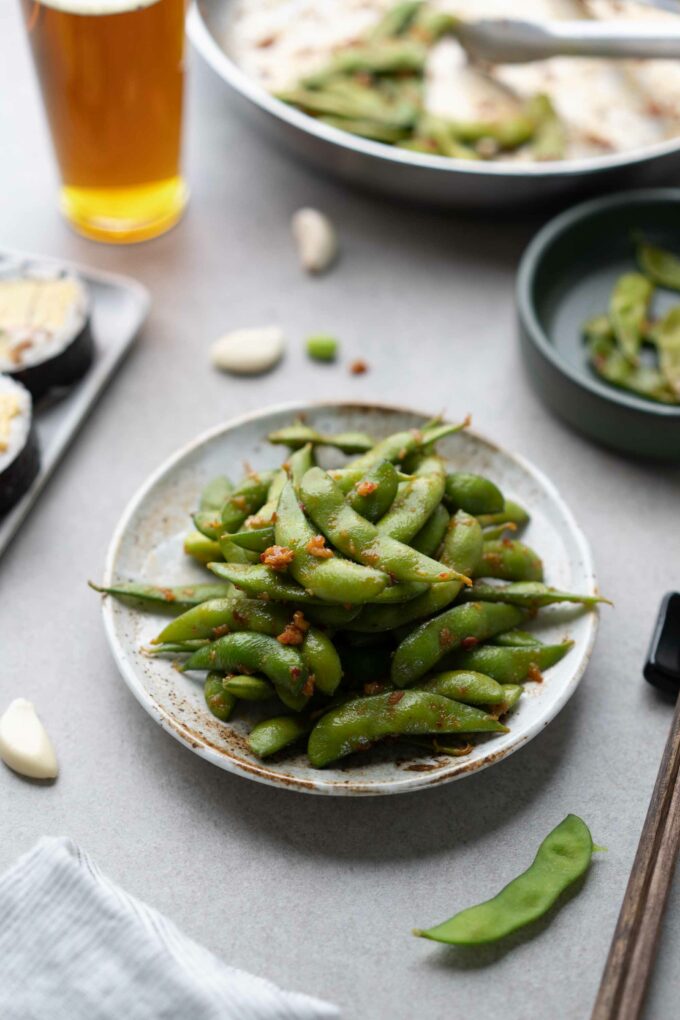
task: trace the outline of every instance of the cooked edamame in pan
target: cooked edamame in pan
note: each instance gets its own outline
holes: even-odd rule
[[[278,469],[250,473],[235,485],[224,475],[209,481],[199,498],[183,551],[206,570],[205,582],[181,587],[120,581],[99,590],[137,608],[166,614],[148,653],[173,656],[186,676],[204,683],[205,703],[214,717],[225,724],[249,706],[248,718],[258,719],[249,736],[250,751],[257,757],[295,753],[306,744],[309,762],[318,769],[387,741],[425,756],[469,754],[476,734],[492,736],[509,731],[526,682],[542,681],[542,673],[570,652],[570,641],[547,646],[525,628],[548,605],[565,602],[589,612],[602,598],[555,590],[543,581],[543,564],[538,552],[514,536],[530,516],[489,478],[455,470],[436,451],[437,440],[466,428],[467,420],[455,426],[436,421],[377,440],[358,432],[330,437],[298,421],[268,437],[273,445],[288,445],[289,455]],[[329,471],[318,463],[316,450],[323,445],[350,459]]]

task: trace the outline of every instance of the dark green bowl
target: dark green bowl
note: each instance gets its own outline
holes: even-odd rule
[[[680,253],[680,189],[652,189],[626,192],[580,204],[550,221],[532,240],[521,261],[517,285],[517,295],[521,345],[532,384],[545,403],[572,426],[607,446],[638,456],[680,461],[680,407],[658,404],[601,382],[589,367],[581,330],[585,320],[607,310],[610,292],[618,276],[635,268],[635,234],[642,234],[653,243]],[[655,297],[655,308],[661,311],[674,304],[680,304],[680,295],[660,291]]]

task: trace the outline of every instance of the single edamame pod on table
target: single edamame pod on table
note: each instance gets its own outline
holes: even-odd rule
[[[204,694],[205,702],[210,712],[221,721],[226,721],[230,718],[236,703],[236,697],[223,688],[223,678],[220,673],[210,672],[207,677],[204,684]]]
[[[317,526],[331,543],[344,554],[367,567],[376,568],[401,581],[423,581],[432,584],[455,580],[467,582],[468,578],[436,561],[424,556],[408,546],[380,533],[378,528],[362,517],[346,502],[342,492],[327,473],[319,468],[312,468],[302,479],[300,491],[306,511]]]
[[[446,475],[444,498],[447,505],[453,510],[462,510],[474,516],[499,513],[503,510],[505,503],[504,498],[499,488],[495,484],[485,477],[480,475],[462,472],[454,472]]]
[[[199,501],[199,509],[202,511],[220,513],[224,504],[233,491],[234,487],[230,480],[225,476],[218,476],[207,483],[201,493]]]
[[[153,640],[153,644],[168,642],[181,642],[194,639],[207,638],[211,639],[219,637],[229,632],[250,631],[269,634],[276,636],[284,630],[291,617],[291,612],[284,607],[275,603],[270,605],[257,600],[242,598],[229,597],[208,601],[191,608],[168,624]]]
[[[517,607],[496,603],[484,603],[478,602],[455,606],[416,627],[398,646],[392,661],[391,680],[400,688],[410,686],[426,674],[442,659],[465,642],[483,641],[503,631],[515,627],[525,619],[526,613]],[[454,668],[470,669],[493,676],[489,670],[466,664]],[[508,649],[494,649],[499,652]]]
[[[295,648],[281,644],[272,636],[260,633],[236,632],[224,636],[193,653],[183,667],[183,671],[219,670],[225,673],[250,672],[264,674],[277,687],[296,695],[300,694],[308,679],[308,671],[300,654]]]
[[[203,583],[180,586],[169,586],[149,585],[133,582],[118,583],[112,586],[98,586],[91,582],[87,583],[95,591],[115,597],[122,601],[146,606],[154,611],[161,607],[182,612],[187,609],[213,599],[238,595],[231,583]]]
[[[595,849],[589,829],[581,819],[574,815],[568,815],[542,842],[531,866],[506,886],[492,899],[462,911],[447,921],[426,930],[416,929],[413,934],[436,941],[456,945],[478,945],[496,941],[544,916],[556,902],[561,894],[580,878],[588,869]]]
[[[326,713],[316,724],[310,735],[307,754],[313,767],[322,767],[355,751],[366,750],[376,741],[386,737],[407,734],[419,735],[445,733],[489,732],[505,732],[506,728],[495,719],[478,709],[423,690],[398,691],[350,700]]]
[[[327,334],[315,334],[307,338],[306,343],[306,350],[308,355],[312,360],[324,362],[331,362],[335,360],[337,356],[339,346],[338,341],[334,336]],[[340,448],[347,452],[358,452],[370,448],[362,437],[362,445],[357,449],[356,442],[350,444],[353,446],[348,451],[345,438],[346,434],[342,434],[341,439],[345,445]],[[372,445],[372,441],[369,436],[365,438],[370,440],[370,445]]]
[[[399,483],[397,470],[390,461],[384,460],[375,465],[356,484],[347,495],[348,501],[355,511],[374,524],[386,513],[392,504],[396,495]]]
[[[503,539],[484,542],[481,558],[475,572],[475,578],[493,578],[511,581],[543,581],[543,565],[539,556],[525,544],[513,539]]]
[[[338,602],[351,604],[366,602],[383,590],[388,582],[387,574],[369,566],[363,566],[341,558],[326,549],[299,506],[293,486],[289,481],[284,488],[280,498],[275,529],[277,543],[281,546],[293,550],[294,556],[288,571],[298,583],[319,597]],[[303,478],[302,487],[309,474],[318,469],[311,468]],[[323,551],[324,559],[319,556]]]
[[[446,656],[442,661],[441,666],[450,669],[476,670],[490,676],[502,684],[520,683],[528,679],[540,682],[542,678],[542,671],[551,667],[561,660],[573,646],[573,641],[566,641],[556,645],[522,646],[503,646],[484,644],[467,651],[460,650]]]

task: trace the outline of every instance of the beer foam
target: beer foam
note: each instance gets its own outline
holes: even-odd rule
[[[65,13],[86,16],[96,16],[129,13],[152,6],[161,0],[36,0],[40,4]]]

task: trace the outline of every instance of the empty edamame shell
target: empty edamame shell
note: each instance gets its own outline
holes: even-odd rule
[[[258,374],[269,370],[281,359],[284,349],[284,337],[280,328],[273,326],[269,327],[240,329],[224,335],[214,342],[211,348],[211,360],[216,368],[236,374]]]

